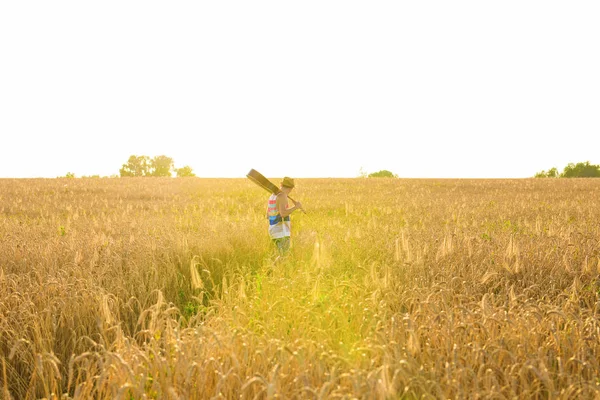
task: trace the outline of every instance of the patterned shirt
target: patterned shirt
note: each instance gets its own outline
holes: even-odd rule
[[[277,239],[291,236],[291,224],[289,216],[282,218],[278,211],[277,204],[277,195],[273,194],[269,197],[267,213],[269,221],[269,234],[272,239]]]

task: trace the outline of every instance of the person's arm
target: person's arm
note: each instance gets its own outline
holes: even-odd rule
[[[277,205],[279,213],[280,214],[282,218],[284,218],[288,216],[294,212],[295,210],[302,209],[302,206],[300,202],[295,203],[294,207],[288,208],[288,199],[286,194],[285,193],[281,193],[277,195]]]

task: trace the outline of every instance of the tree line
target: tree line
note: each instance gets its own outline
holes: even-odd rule
[[[596,165],[592,164],[588,161],[584,162],[580,162],[576,164],[570,162],[563,170],[563,172],[559,173],[558,169],[554,167],[548,170],[543,170],[535,174],[534,178],[565,178],[588,177],[600,177],[600,165]]]
[[[156,156],[152,158],[144,155],[141,156],[131,155],[128,160],[119,171],[121,177],[172,177],[175,172],[177,177],[191,177],[195,176],[191,167],[187,165],[181,168],[175,168],[173,158],[163,155]]]
[[[398,178],[398,175],[388,170],[381,170],[376,172],[370,173],[366,172],[361,166],[359,173],[359,177],[364,178]]]
[[[123,164],[119,171],[119,175],[114,175],[103,177],[106,178],[131,177],[173,177],[173,173],[178,177],[195,177],[193,170],[189,165],[179,168],[175,168],[175,164],[173,158],[163,155],[155,156],[155,157],[131,155],[126,163]],[[67,172],[66,176],[60,176],[57,178],[76,178],[75,172]],[[82,178],[100,178],[99,174],[98,175],[82,176]]]

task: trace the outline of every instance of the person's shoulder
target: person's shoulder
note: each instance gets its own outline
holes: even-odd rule
[[[280,192],[276,194],[276,197],[279,199],[283,199],[287,198],[287,196],[284,192]]]

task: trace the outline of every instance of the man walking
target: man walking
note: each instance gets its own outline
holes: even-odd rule
[[[281,191],[277,194],[272,194],[268,201],[267,215],[269,222],[269,234],[278,251],[279,255],[278,259],[289,251],[291,231],[290,215],[297,210],[303,210],[302,206],[300,202],[295,202],[294,207],[288,207],[288,196],[295,186],[293,178],[285,177],[281,183],[280,188]]]

